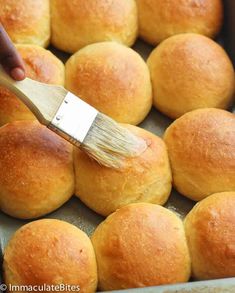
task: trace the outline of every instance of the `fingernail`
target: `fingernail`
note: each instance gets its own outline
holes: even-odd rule
[[[12,69],[10,73],[12,78],[18,81],[20,81],[24,79],[25,78],[25,74],[24,70],[19,67],[15,67],[17,68]]]

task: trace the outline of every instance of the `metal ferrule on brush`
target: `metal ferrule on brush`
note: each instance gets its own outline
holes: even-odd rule
[[[79,147],[83,142],[93,123],[96,118],[98,111],[80,99],[76,96],[69,92],[62,103],[52,121],[48,126],[48,128],[54,131],[73,144]]]

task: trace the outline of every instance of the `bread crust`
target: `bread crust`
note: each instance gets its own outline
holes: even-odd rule
[[[144,139],[148,145],[147,150],[138,157],[127,159],[122,168],[118,169],[113,169],[104,167],[92,160],[85,154],[77,149],[75,149],[75,158],[74,156],[76,182],[75,193],[83,202],[93,210],[102,215],[106,216],[123,206],[131,203],[140,202],[148,202],[163,205],[167,200],[171,191],[171,172],[166,147],[162,139],[145,130],[134,126],[126,125],[126,127],[136,135]]]
[[[63,204],[73,195],[74,189],[73,150],[71,145],[48,129],[35,121],[15,121],[0,128],[0,147],[1,151],[0,160],[0,209],[7,214],[17,218],[26,219],[37,218],[55,210]]]
[[[15,45],[24,62],[26,71],[26,76],[30,78],[44,83],[61,85],[64,86],[65,76],[64,68],[64,64],[54,55],[48,50],[36,45]],[[1,126],[7,123],[19,120],[36,120],[34,114],[18,99],[16,95],[9,90],[2,86],[0,86],[0,126]]]
[[[153,86],[154,106],[164,114],[174,119],[179,117],[187,112],[201,108],[217,108],[226,109],[231,105],[234,100],[235,84],[235,78],[233,65],[224,49],[218,44],[212,40],[204,36],[192,33],[177,35],[169,38],[160,44],[151,54],[147,61],[150,71]]]
[[[171,36],[182,33],[198,33],[213,38],[218,34],[222,26],[223,20],[223,4],[221,0],[205,0],[201,1],[195,0],[177,0],[179,1],[171,0],[166,1],[164,0],[136,0],[139,14],[139,33],[141,38],[152,45],[156,45]]]
[[[16,0],[0,0],[0,21],[8,33],[14,43],[23,44],[33,44],[45,47],[49,46],[50,36],[50,4],[49,0]]]
[[[235,255],[235,215],[234,211],[235,199],[235,192],[225,192],[211,195],[196,205],[188,215],[185,220],[185,229],[192,260],[192,269],[193,277],[198,280],[213,279],[226,278],[235,276],[235,265],[234,261]]]
[[[173,183],[176,189],[182,194],[196,201],[200,200],[214,193],[235,190],[235,135],[235,115],[227,111],[218,109],[201,109],[187,113],[175,121],[167,130],[164,136],[164,140],[167,146],[173,174]]]
[[[99,276],[99,290],[116,290],[130,288],[142,287],[183,282],[187,282],[190,276],[191,264],[183,226],[181,220],[172,212],[160,206],[146,203],[130,204],[120,209],[111,215],[97,227],[92,237],[92,242],[96,253]]]
[[[44,284],[51,285],[58,285],[62,284],[67,285],[79,286],[82,293],[92,293],[96,291],[97,281],[97,269],[94,251],[90,240],[86,234],[76,227],[66,222],[53,219],[43,219],[25,225],[18,230],[13,236],[7,246],[4,253],[4,271],[5,281],[7,285],[40,285]],[[72,291],[63,291],[67,293]]]
[[[146,64],[139,54],[132,49],[113,42],[104,42],[90,45],[82,49],[72,56],[67,62],[65,67],[66,73],[66,88],[80,97],[103,113],[109,116],[119,122],[137,125],[147,116],[152,106],[152,89],[149,71]]]
[[[52,37],[52,44],[57,48],[69,53],[73,53],[85,46],[94,43],[105,41],[115,41],[131,47],[136,39],[138,31],[138,24],[137,9],[135,0],[127,0],[123,1],[115,0],[101,0],[97,1],[91,0],[76,0],[72,1],[56,0],[51,0]]]

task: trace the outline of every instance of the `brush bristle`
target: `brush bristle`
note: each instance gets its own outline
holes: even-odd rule
[[[88,155],[94,159],[99,163],[107,167],[116,168],[121,168],[124,164],[125,158],[130,157],[135,157],[139,155],[146,150],[147,146],[146,142],[141,138],[137,137],[127,129],[123,127],[110,118],[103,114],[99,113],[96,118],[83,143],[82,143],[81,147]]]

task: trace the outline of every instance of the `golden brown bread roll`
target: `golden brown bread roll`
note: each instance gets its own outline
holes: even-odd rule
[[[0,21],[8,33],[14,43],[27,44],[33,44],[45,47],[49,44],[50,36],[50,13],[49,0],[16,0],[18,1],[10,0],[0,0]]]
[[[70,53],[73,53],[85,46],[93,43],[105,41],[115,41],[130,46],[135,42],[137,36],[138,26],[137,8],[134,0],[127,0],[123,1],[115,0],[101,0],[97,1],[89,0],[76,0],[72,1],[56,0],[51,0],[52,37],[52,44],[57,48]]]
[[[139,34],[143,39],[153,45],[155,45],[159,43],[170,36],[182,33],[189,33],[187,32],[197,33],[211,37],[216,36],[221,29],[223,17],[223,9],[222,0],[205,0],[201,1],[195,0],[182,0],[178,1],[172,0],[164,1],[166,0],[136,0],[139,14]]]
[[[100,290],[112,290],[141,287],[152,286],[163,284],[169,284],[189,281],[191,265],[183,224],[180,219],[172,212],[160,206],[151,204],[139,204],[127,205],[111,215],[97,227],[92,237],[92,242],[95,250],[97,261],[99,282],[98,286]]]
[[[60,85],[64,85],[65,77],[64,70],[64,66],[61,60],[60,60],[50,51],[43,48],[39,46],[33,45],[15,45],[18,51],[23,59],[26,69],[26,75],[30,78],[44,83]]]
[[[109,42],[104,42],[90,45],[79,51],[70,58],[66,64],[65,71],[65,82],[67,89],[71,91],[96,108],[105,114],[110,116],[119,122],[133,124],[139,124],[147,115],[152,105],[152,91],[149,71],[147,65],[139,55],[133,50],[117,43]]]
[[[52,84],[64,85],[64,66],[62,62],[48,50],[35,45],[16,45],[17,49],[22,57],[25,64],[27,77],[28,77],[41,82]],[[10,91],[2,86],[0,86],[0,126],[13,121],[20,120],[35,120],[36,118],[28,108]]]
[[[171,174],[166,147],[163,141],[158,137],[147,131],[137,127],[126,125],[126,127],[136,135],[143,138],[146,142],[148,146],[145,152],[138,157],[127,159],[123,167],[119,169],[113,169],[101,166],[96,162],[92,160],[84,153],[77,149],[75,151],[75,165],[76,183],[75,193],[85,204],[98,213],[106,216],[113,212],[119,208],[130,203],[141,202],[148,202],[163,205],[167,200],[171,191]]]
[[[201,280],[208,279],[214,279],[231,277],[235,277],[235,264],[234,260],[235,254],[235,215],[234,211],[235,201],[235,192],[225,192],[223,193],[213,194],[196,205],[188,215],[185,220],[185,229],[192,261],[192,269],[194,278]]]
[[[200,108],[209,108],[209,107],[226,109],[232,102],[234,95],[235,82],[233,65],[223,48],[209,38],[196,34],[182,34],[169,38],[162,43],[153,51],[148,60],[148,64],[150,71],[153,86],[154,98],[154,103],[155,107],[168,116],[172,118],[177,118],[187,112]]]
[[[5,283],[8,285],[22,285],[39,286],[44,284],[49,285],[67,285],[74,286],[74,290],[57,290],[57,292],[78,292],[79,288],[81,293],[91,293],[96,291],[97,281],[97,269],[94,251],[90,240],[86,234],[76,227],[66,222],[53,219],[46,219],[33,222],[23,226],[15,233],[5,249],[4,256],[4,271]],[[51,289],[50,291],[46,290],[46,292],[56,292]]]
[[[226,191],[234,191],[235,189],[235,123],[235,115],[226,111],[218,109],[201,109],[187,113],[175,121],[167,130],[164,137],[167,146],[173,174],[173,179],[174,185],[179,192],[193,200],[198,201],[214,193]]]
[[[61,138],[37,122],[31,121],[15,121],[0,128],[0,148],[1,152],[0,161],[0,209],[10,215],[18,218],[27,219],[39,217],[55,210],[67,201],[72,195],[74,191],[74,177],[72,151],[72,146]]]

